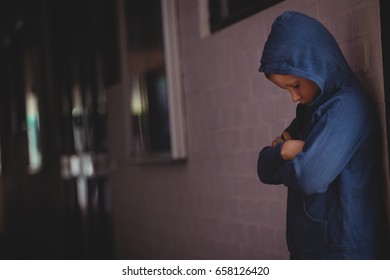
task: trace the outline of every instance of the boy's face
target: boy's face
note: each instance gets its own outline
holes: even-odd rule
[[[293,102],[299,102],[304,105],[309,103],[320,93],[320,88],[313,81],[303,78],[292,75],[271,74],[267,74],[266,77],[275,84],[281,88],[289,91],[291,95]]]

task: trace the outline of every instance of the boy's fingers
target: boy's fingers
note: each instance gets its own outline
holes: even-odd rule
[[[286,141],[288,140],[292,140],[293,139],[290,134],[286,131],[284,131],[281,136],[282,139]]]
[[[280,137],[276,137],[273,142],[272,141],[271,147],[275,147],[278,143],[284,142],[284,140]]]

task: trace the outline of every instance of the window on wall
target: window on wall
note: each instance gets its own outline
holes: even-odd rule
[[[125,42],[126,48],[125,60],[126,74],[124,78],[129,85],[127,92],[129,124],[130,129],[129,150],[132,159],[151,160],[158,158],[175,159],[185,158],[186,154],[183,123],[183,107],[181,99],[181,90],[179,65],[178,31],[175,0],[135,0],[129,1],[119,0],[123,5],[125,13],[124,27],[126,36]]]
[[[209,19],[210,31],[212,33],[222,29],[234,23],[252,15],[271,6],[283,1],[284,0],[208,0]]]
[[[169,116],[167,102],[167,89],[166,84],[167,74],[164,53],[164,43],[162,23],[161,5],[160,0],[151,0],[147,1],[139,0],[125,1],[126,13],[128,60],[131,78],[131,104],[132,138],[132,154],[136,156],[144,156],[150,154],[160,154],[169,153],[170,149],[170,137]]]

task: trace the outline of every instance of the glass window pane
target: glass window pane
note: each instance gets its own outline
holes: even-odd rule
[[[143,0],[125,1],[127,30],[128,62],[132,84],[131,101],[132,139],[132,153],[136,156],[147,156],[159,154],[168,154],[170,151],[170,134],[167,103],[166,68],[164,54],[164,47],[162,23],[161,6],[160,0],[143,1]]]
[[[224,28],[256,13],[278,3],[284,0],[208,0],[209,7],[210,21],[210,31],[215,32]]]

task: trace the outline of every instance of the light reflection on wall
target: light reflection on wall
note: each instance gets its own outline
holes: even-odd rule
[[[38,55],[38,48],[31,48],[26,50],[24,57],[24,63],[25,71],[24,75],[25,89],[25,99],[26,121],[26,125],[28,141],[28,149],[29,163],[27,170],[30,174],[34,174],[40,171],[42,164],[41,144],[40,133],[39,107],[37,94],[39,91],[38,82],[40,75],[39,69],[37,61]]]
[[[26,122],[28,138],[28,143],[29,163],[28,170],[30,174],[34,174],[40,170],[42,165],[42,158],[40,144],[40,132],[39,117],[38,102],[36,94],[30,91],[26,93]]]
[[[74,123],[73,124],[73,132],[75,149],[77,153],[79,153],[83,152],[84,148],[84,138],[82,126],[83,110],[83,106],[81,89],[79,85],[75,83],[72,89],[72,115]]]
[[[133,151],[134,155],[143,155],[149,151],[148,138],[148,105],[146,88],[143,79],[138,77],[134,77],[132,81],[131,104],[130,103],[133,125]]]
[[[73,87],[72,92],[72,103],[73,131],[75,150],[76,154],[70,157],[70,168],[72,176],[76,177],[77,183],[77,194],[78,202],[79,206],[82,211],[83,218],[86,218],[87,203],[88,199],[87,180],[84,173],[84,167],[85,161],[80,160],[85,152],[85,139],[83,122],[84,114],[82,92],[79,84],[75,83]]]

